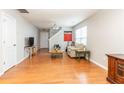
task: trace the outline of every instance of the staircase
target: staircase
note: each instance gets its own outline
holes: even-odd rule
[[[49,51],[53,49],[54,44],[59,44],[61,48],[61,50],[65,50],[67,45],[67,42],[64,41],[64,31],[72,31],[72,29],[70,28],[66,28],[62,27],[61,29],[56,30],[50,29],[49,34]]]
[[[61,28],[56,30],[54,29],[50,29],[49,34],[49,40],[51,38],[63,28]]]
[[[62,45],[61,49],[63,49],[63,44],[64,39],[63,36],[64,38],[63,33],[63,29],[62,28],[58,30],[50,30],[49,33],[49,51],[53,49],[54,44],[59,44],[61,47]]]

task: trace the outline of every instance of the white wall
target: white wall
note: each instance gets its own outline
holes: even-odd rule
[[[39,46],[39,42],[38,38],[39,40],[39,35],[37,34],[40,34],[38,30],[38,29],[28,22],[18,15],[15,15],[17,26],[17,57],[18,61],[19,61],[25,57],[26,55],[27,57],[27,53],[24,53],[25,40],[24,42],[25,37],[34,37],[35,41],[34,40],[34,45]]]
[[[41,31],[40,34],[40,48],[48,48],[48,31]]]
[[[65,50],[67,45],[67,42],[64,41],[64,31],[72,31],[72,28],[62,28],[61,31],[60,31],[54,35],[54,36],[49,39],[49,50],[52,50],[54,45],[55,44],[59,44],[60,45],[62,50]]]
[[[99,64],[105,67],[107,67],[107,58],[105,54],[118,53],[123,53],[124,55],[124,10],[100,10],[100,11],[85,21],[81,23],[75,27],[74,26],[74,30],[75,30],[83,26],[87,25],[88,29],[88,38],[87,47],[91,52],[91,59],[95,61]]]
[[[0,31],[0,69],[3,63],[2,60],[2,32],[0,29]],[[0,24],[1,24],[1,19],[0,17]],[[2,72],[1,69],[0,70],[0,74]],[[1,29],[1,26],[2,25],[0,25],[0,28]]]
[[[39,46],[39,35],[40,33],[37,28],[27,21],[21,16],[19,14],[12,10],[0,10],[0,12],[5,12],[10,15],[14,17],[16,20],[16,24],[17,38],[17,61],[19,62],[24,58],[27,56],[27,52],[26,54],[24,50],[25,42],[24,41],[25,37],[34,37],[35,39],[35,40],[34,44]],[[12,34],[11,32],[10,34]]]

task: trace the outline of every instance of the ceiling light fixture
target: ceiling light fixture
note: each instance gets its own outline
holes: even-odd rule
[[[61,28],[61,27],[56,25],[55,23],[52,27],[53,30],[60,30]]]

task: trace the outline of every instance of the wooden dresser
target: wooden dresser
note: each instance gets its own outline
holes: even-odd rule
[[[107,80],[111,82],[111,83],[124,84],[124,54],[107,54],[108,58],[108,75]]]

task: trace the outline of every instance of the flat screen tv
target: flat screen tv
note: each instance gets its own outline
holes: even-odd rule
[[[33,46],[34,44],[34,37],[29,37],[29,46]]]
[[[30,47],[34,46],[34,37],[26,37],[25,40],[25,46]]]

